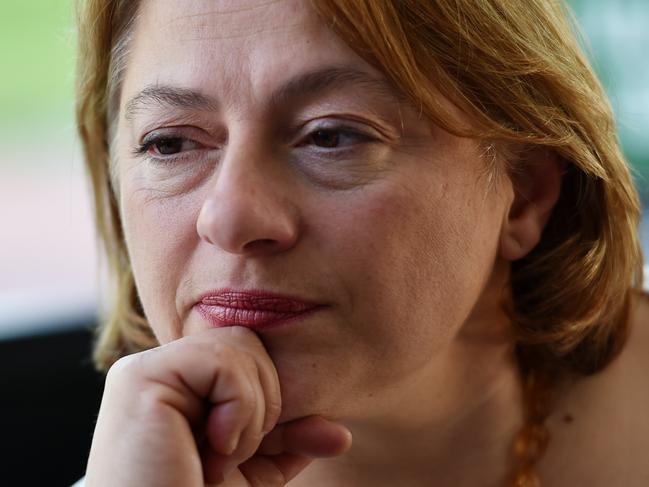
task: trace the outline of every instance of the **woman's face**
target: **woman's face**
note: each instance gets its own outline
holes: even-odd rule
[[[202,294],[217,289],[260,290],[295,296],[327,306],[301,320],[259,333],[278,369],[284,403],[283,420],[317,413],[339,418],[377,414],[388,394],[398,394],[408,378],[425,379],[441,366],[438,359],[464,326],[480,313],[491,313],[490,280],[497,259],[499,234],[512,192],[490,184],[477,142],[453,136],[431,125],[390,86],[385,77],[338,39],[303,1],[143,0],[123,84],[116,149],[122,218],[138,291],[148,320],[161,344],[198,332],[211,326],[196,308]]]

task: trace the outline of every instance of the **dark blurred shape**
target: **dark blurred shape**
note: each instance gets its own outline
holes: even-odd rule
[[[0,485],[13,486],[69,486],[83,475],[103,388],[103,377],[94,370],[90,359],[93,323],[77,323],[76,328],[68,327],[62,332],[0,342],[0,433]]]

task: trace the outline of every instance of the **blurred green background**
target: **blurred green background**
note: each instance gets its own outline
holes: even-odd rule
[[[2,0],[0,24],[0,140],[3,149],[0,153],[0,316],[0,336],[7,330],[24,330],[15,320],[55,321],[51,316],[94,312],[98,304],[97,258],[89,197],[74,124],[74,57],[75,45],[73,0]],[[649,0],[571,0],[571,4],[584,36],[584,46],[608,92],[617,118],[624,151],[635,169],[636,181],[647,207],[649,203],[649,9]],[[649,223],[646,216],[641,231],[645,252],[649,253]],[[34,293],[41,295],[39,309],[32,307]]]
[[[37,128],[58,127],[70,121],[72,116],[75,42],[74,37],[74,15],[73,2],[66,0],[3,0],[0,15],[0,60],[2,68],[0,79],[0,123],[5,138],[8,132],[22,132],[25,138],[30,138],[35,124]]]

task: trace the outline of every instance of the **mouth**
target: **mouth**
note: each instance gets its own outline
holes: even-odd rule
[[[205,293],[195,305],[198,312],[212,327],[243,326],[258,331],[262,331],[302,319],[322,309],[324,305],[311,302],[290,296],[276,294],[258,290],[244,290],[221,289]]]

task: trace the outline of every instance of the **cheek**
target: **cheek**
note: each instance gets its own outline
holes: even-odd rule
[[[126,195],[121,202],[126,244],[128,249],[136,286],[147,318],[160,342],[164,343],[181,337],[182,325],[176,309],[176,291],[181,274],[196,243],[197,235],[195,228],[195,206],[178,198],[166,198],[152,191],[132,184],[123,186],[121,194]]]
[[[385,188],[374,193],[358,193],[347,201],[341,200],[333,207],[327,209],[329,225],[320,226],[318,240],[325,243],[323,260],[334,263],[339,270],[351,299],[350,328],[364,335],[363,340],[377,365],[388,360],[396,367],[381,369],[381,374],[393,374],[397,379],[405,370],[422,366],[441,348],[447,345],[469,315],[491,271],[494,262],[499,222],[497,209],[491,202],[477,199],[473,188],[466,188],[461,184],[446,184],[430,182]]]

